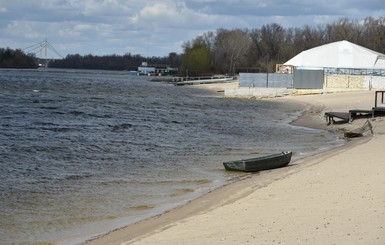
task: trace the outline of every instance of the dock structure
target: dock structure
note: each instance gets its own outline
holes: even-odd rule
[[[385,91],[376,91],[375,94],[375,103],[374,108],[373,106],[371,110],[359,109],[354,109],[350,110],[346,113],[347,112],[326,112],[324,116],[328,125],[336,123],[341,123],[346,122],[350,123],[355,119],[357,118],[370,117],[374,118],[377,115],[384,115],[385,113],[385,99],[384,94],[385,96]],[[334,120],[336,119],[340,119],[338,121]]]
[[[373,117],[373,110],[356,109],[352,109],[354,110],[349,110],[349,122],[352,122],[355,118],[368,117]]]
[[[219,77],[213,76],[215,77],[175,77],[173,80],[174,85],[178,86],[187,85],[206,84],[215,83],[219,83],[230,82],[234,80],[234,77],[221,76]]]
[[[339,122],[350,122],[350,117],[349,113],[339,112],[327,112],[325,113],[325,117],[327,124],[328,125],[333,124]],[[336,121],[335,118],[338,118],[339,120],[340,121]]]
[[[374,116],[374,112],[373,110],[353,109],[354,110],[349,110],[349,112],[348,113],[342,112],[327,112],[325,113],[325,117],[327,124],[328,125],[336,123],[341,123],[346,122],[351,123],[354,119],[359,118],[375,117]],[[337,121],[334,119],[337,118],[341,120]],[[385,109],[384,107],[384,111],[385,113]]]
[[[378,115],[379,114],[383,114],[385,113],[385,109],[384,98],[385,91],[376,91],[375,94],[375,104],[373,108],[372,107],[373,114],[373,118],[377,112]],[[381,97],[378,96],[381,95]],[[380,98],[380,102],[379,100]]]

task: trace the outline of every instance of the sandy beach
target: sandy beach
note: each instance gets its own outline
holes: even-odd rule
[[[382,148],[385,141],[385,122],[383,117],[376,117],[372,122],[374,134],[367,133],[362,137],[350,140],[343,146],[317,155],[293,161],[288,167],[249,175],[242,180],[218,189],[190,202],[186,205],[163,214],[112,232],[86,244],[244,244],[385,244],[385,152]],[[307,109],[303,116],[292,124],[299,126],[328,129],[335,131],[337,136],[344,131],[361,127],[367,119],[357,119],[350,123],[327,125],[323,116],[325,111],[337,111],[346,112],[350,109],[371,109],[374,104],[374,91],[355,92],[312,95],[290,96],[272,99],[283,103],[288,102],[303,103]],[[236,84],[226,84],[222,87],[217,84],[206,88],[219,91]]]

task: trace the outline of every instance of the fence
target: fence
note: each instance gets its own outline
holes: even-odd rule
[[[254,88],[278,88],[311,89],[320,89],[325,91],[323,92],[346,91],[366,90],[377,89],[385,89],[385,76],[363,75],[328,74],[322,70],[302,70],[298,69],[292,74],[262,73],[240,73],[239,84],[240,87]]]
[[[292,88],[293,86],[293,74],[286,74],[266,73],[240,73],[240,82],[239,86],[242,87],[252,87],[273,88]]]

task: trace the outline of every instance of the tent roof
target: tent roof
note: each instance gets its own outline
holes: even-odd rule
[[[352,43],[344,40],[327,44],[303,51],[285,63],[284,65],[300,66],[307,67],[322,67],[345,68],[368,69],[385,69],[385,54],[380,53]]]

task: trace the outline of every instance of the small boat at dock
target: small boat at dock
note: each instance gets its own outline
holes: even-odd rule
[[[291,150],[290,151],[284,152],[273,154],[263,156],[254,158],[240,160],[225,162],[223,164],[226,170],[233,171],[254,172],[283,167],[289,164],[291,160],[292,154]]]

